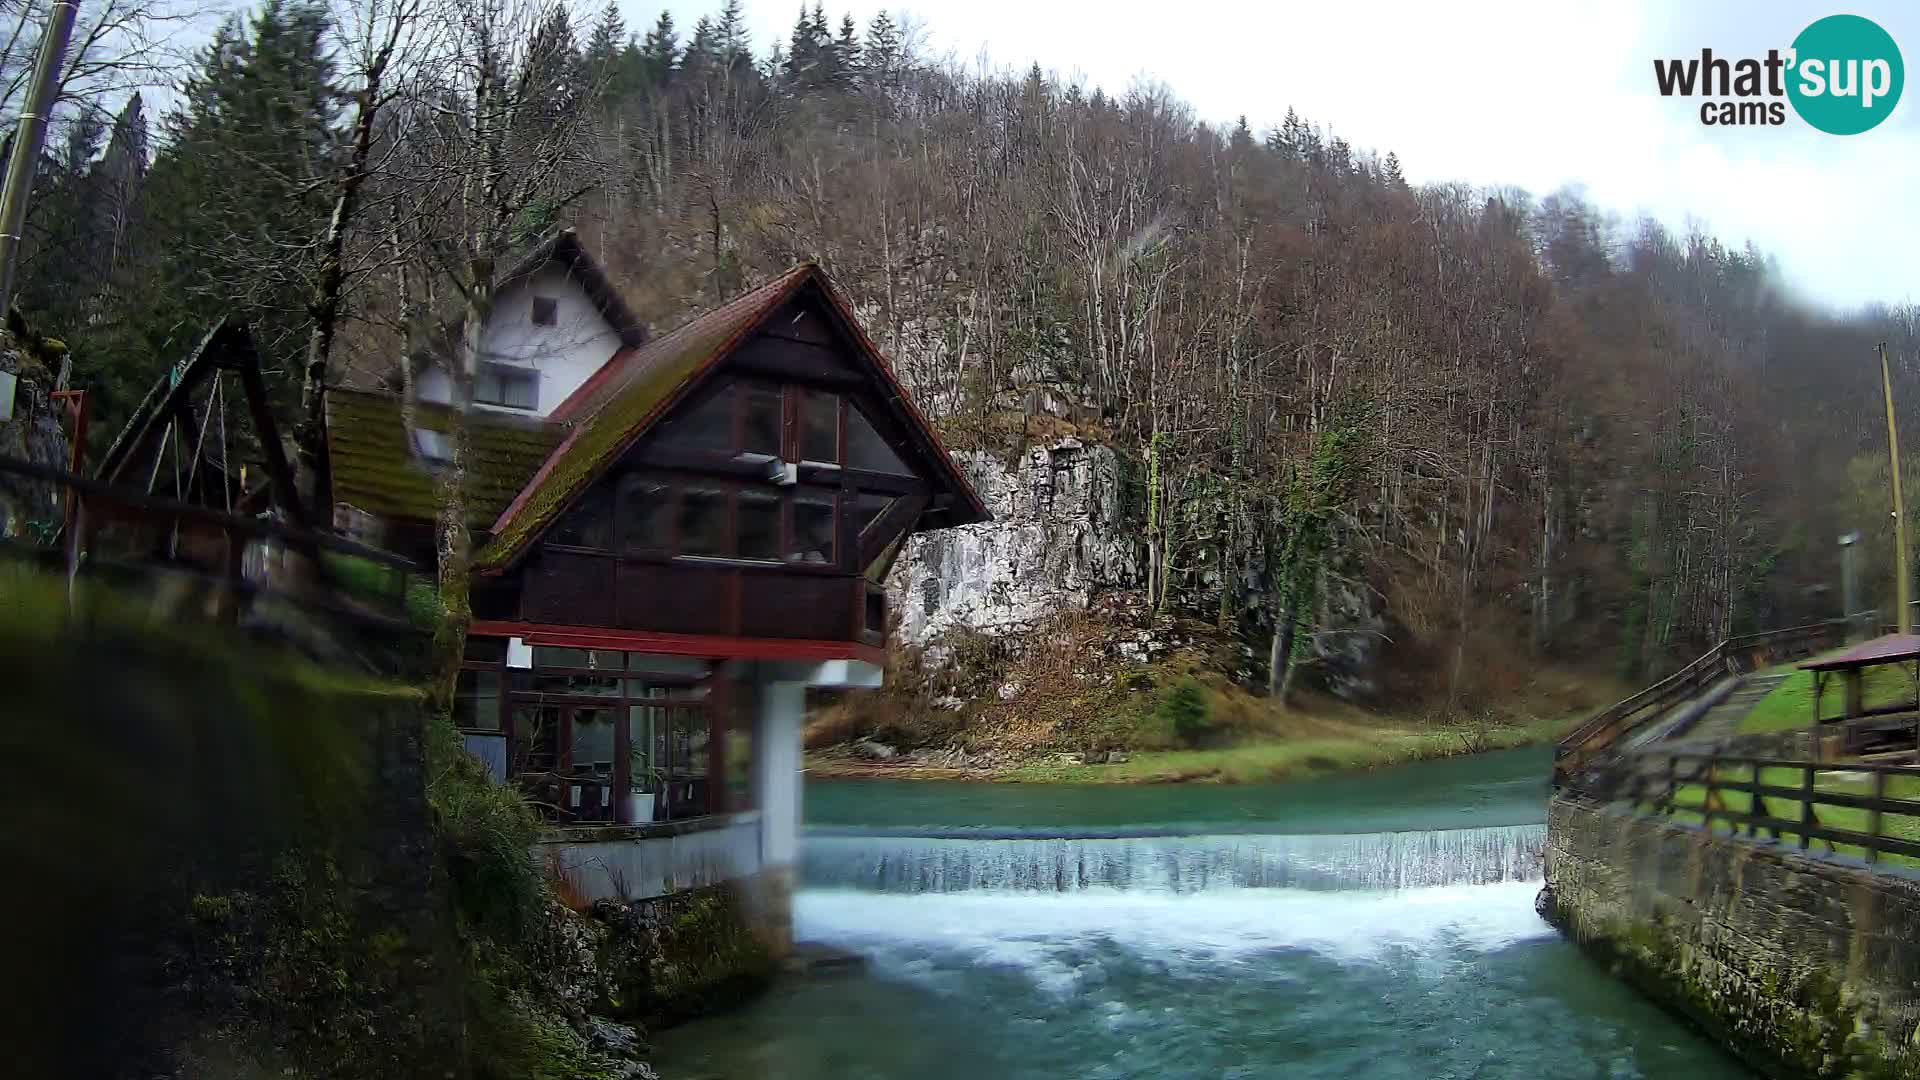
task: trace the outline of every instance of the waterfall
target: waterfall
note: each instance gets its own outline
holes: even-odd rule
[[[809,832],[803,846],[803,881],[807,886],[910,893],[994,890],[1069,892],[1096,888],[1140,892],[1185,893],[1254,888],[1314,890],[1400,889],[1540,880],[1545,831],[1543,824],[1480,828],[1355,834],[1056,837],[1013,836],[972,838]]]

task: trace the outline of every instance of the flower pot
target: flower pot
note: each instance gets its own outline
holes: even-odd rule
[[[631,824],[649,823],[653,820],[655,800],[655,792],[631,792],[627,797],[627,821]]]

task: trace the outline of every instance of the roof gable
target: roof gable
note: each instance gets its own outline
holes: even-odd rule
[[[760,330],[841,341],[870,382],[872,394],[902,422],[927,473],[941,490],[940,505],[929,514],[929,524],[959,524],[987,519],[986,509],[822,270],[815,264],[803,264],[639,348],[622,350],[552,413],[574,427],[495,523],[493,540],[476,556],[476,570],[496,573],[512,565],[561,512],[670,411],[698,389],[734,351]],[[777,312],[798,312],[790,326],[770,327],[768,321]]]

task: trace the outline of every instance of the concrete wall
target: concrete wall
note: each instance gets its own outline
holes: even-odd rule
[[[556,830],[536,845],[535,858],[544,866],[562,875],[584,900],[645,900],[675,892],[742,880],[756,875],[761,867],[760,813],[746,812],[672,823]]]
[[[538,370],[540,379],[535,415],[546,416],[614,355],[621,345],[616,330],[599,314],[582,286],[555,263],[499,293],[483,344],[484,361]],[[417,390],[421,400],[443,402],[450,400],[450,384],[445,371],[431,367],[420,374]],[[536,294],[557,299],[557,318],[553,326],[536,326],[531,319],[531,302]],[[524,414],[525,410],[503,409],[496,410]]]
[[[1557,796],[1550,805],[1542,911],[1591,952],[1653,997],[1691,1017],[1741,1056],[1770,1075],[1819,1078],[1920,1076],[1920,1051],[1914,1044],[1920,1013],[1920,879],[1902,870],[1874,872],[1854,858],[1803,855],[1798,848],[1710,835],[1699,829]]]

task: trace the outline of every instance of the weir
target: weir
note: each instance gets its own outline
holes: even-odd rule
[[[913,893],[995,890],[1070,892],[1091,889],[1175,893],[1258,888],[1325,891],[1400,889],[1540,880],[1546,829],[1542,824],[1498,827],[1347,834],[1057,837],[1002,836],[993,839],[809,832],[803,845],[802,876],[807,887]]]

